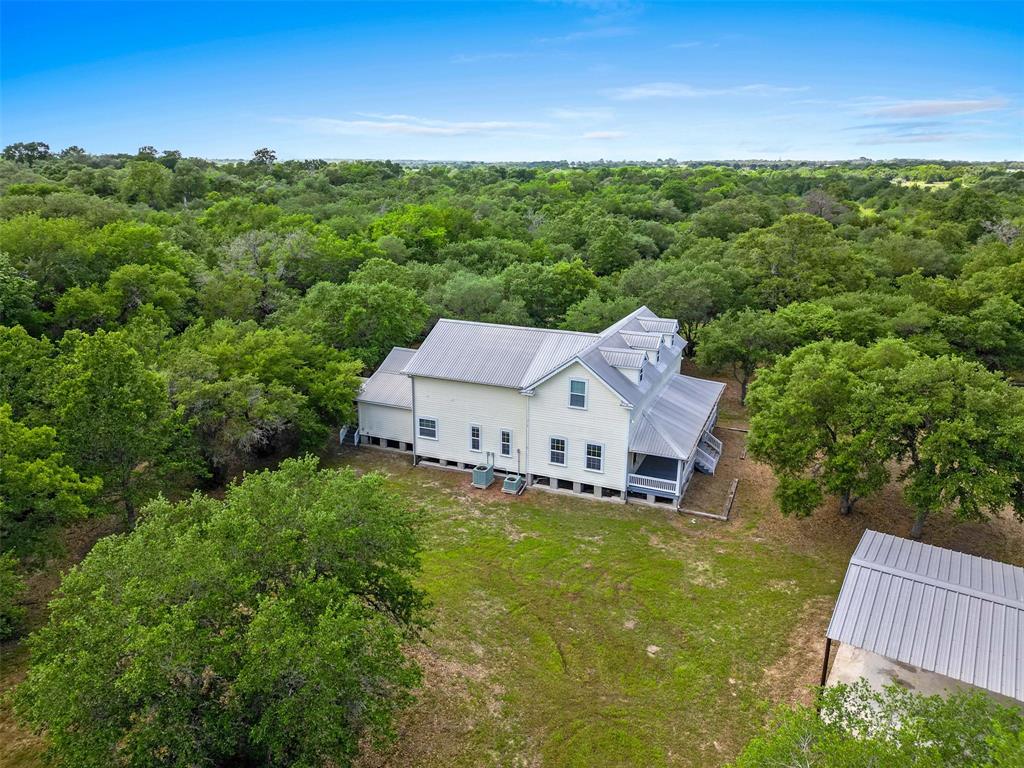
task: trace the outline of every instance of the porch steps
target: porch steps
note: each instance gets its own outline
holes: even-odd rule
[[[708,431],[704,431],[696,449],[695,462],[696,467],[701,471],[707,474],[714,474],[716,467],[721,456],[723,447],[721,441]]]

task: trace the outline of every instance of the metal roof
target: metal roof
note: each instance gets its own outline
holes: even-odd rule
[[[722,383],[677,374],[672,376],[667,384],[638,419],[630,440],[629,451],[685,460],[692,455],[710,415],[720,398],[726,386]]]
[[[378,404],[412,410],[412,388],[410,379],[401,372],[404,367],[417,351],[406,348],[394,347],[372,376],[365,380],[356,399],[359,402]]]
[[[600,352],[607,362],[614,367],[621,368],[640,369],[647,360],[646,352],[638,350],[624,350],[616,348],[609,348],[601,347]]]
[[[662,344],[662,334],[658,333],[621,331],[621,335],[630,347],[647,350],[656,350]]]
[[[644,331],[663,333],[675,333],[679,327],[678,321],[673,319],[647,318],[640,318],[638,322]]]
[[[1024,568],[1014,566],[869,530],[865,532],[850,562],[826,636],[910,665],[1024,701]]]
[[[403,370],[406,374],[521,389],[533,379],[538,379],[572,359],[599,337],[595,334],[501,325],[446,319],[440,319]]]

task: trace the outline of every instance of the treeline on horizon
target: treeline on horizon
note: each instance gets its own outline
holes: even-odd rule
[[[120,509],[130,527],[140,506],[159,492],[174,497],[322,445],[339,426],[353,421],[357,387],[394,345],[416,344],[440,317],[597,331],[641,304],[680,321],[689,351],[707,371],[729,371],[745,389],[763,367],[807,348],[866,370],[871,366],[839,343],[865,350],[897,342],[899,360],[954,360],[967,366],[952,378],[980,376],[999,393],[1024,369],[1024,174],[1005,164],[785,164],[781,167],[599,165],[573,168],[489,165],[408,167],[392,162],[285,161],[262,148],[247,162],[218,163],[144,146],[135,155],[92,155],[77,146],[55,153],[40,142],[8,145],[0,162],[0,431],[8,496],[0,530],[9,567],[49,552],[59,526],[102,510]],[[849,505],[878,484],[858,465],[852,481],[809,480],[826,445],[810,445],[802,458],[761,449],[784,483],[783,509],[802,513],[833,493]],[[983,515],[995,498],[1022,494],[1017,473],[1003,471],[1013,457],[991,449],[979,462],[1004,480],[980,499],[961,478],[926,502],[955,505],[969,517]],[[924,436],[907,434],[899,449],[894,437],[869,455],[887,460],[917,448]],[[765,413],[770,400],[784,402],[789,379],[775,380],[776,395],[751,399]],[[863,380],[892,400],[903,384]],[[1016,418],[1016,392],[999,408]]]

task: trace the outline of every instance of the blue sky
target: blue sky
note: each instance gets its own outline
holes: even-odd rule
[[[256,147],[271,146],[282,157],[517,160],[790,158],[795,159],[889,158],[1024,159],[1024,4],[1018,3],[640,3],[612,2],[314,3],[2,2],[0,10],[0,141],[44,140],[55,150],[74,143],[94,152],[132,151],[144,144],[212,158],[248,157]]]

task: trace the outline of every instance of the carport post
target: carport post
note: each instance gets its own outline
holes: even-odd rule
[[[815,707],[816,715],[820,716],[821,706],[821,699],[824,688],[827,682],[829,660],[831,648],[831,638],[827,636],[825,644],[820,685],[820,689],[816,692],[815,699],[816,700]]]

